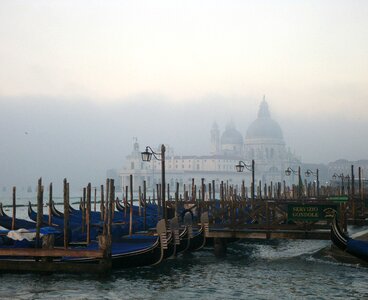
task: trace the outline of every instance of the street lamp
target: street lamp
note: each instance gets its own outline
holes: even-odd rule
[[[151,147],[147,146],[146,145],[146,150],[143,152],[141,152],[142,160],[148,162],[152,159],[152,155],[155,159],[161,161],[161,189],[162,205],[164,209],[163,212],[163,216],[166,222],[167,220],[167,210],[165,198],[165,153],[166,149],[163,143],[161,146],[161,152],[159,153],[153,151]]]
[[[289,167],[285,170],[285,174],[286,176],[290,176],[292,174],[298,175],[298,189],[299,197],[303,196],[302,195],[302,187],[301,170],[299,165],[298,170],[298,171],[293,170],[291,167]]]
[[[317,189],[317,198],[319,195],[319,169],[316,169],[316,172],[314,172],[309,169],[305,172],[305,176],[308,177],[312,175],[316,177]]]
[[[248,165],[242,161],[238,161],[240,162],[235,166],[237,172],[243,172],[244,168],[252,172],[251,192],[252,201],[253,200],[255,199],[255,183],[254,179],[255,175],[255,163],[253,159],[251,165]]]

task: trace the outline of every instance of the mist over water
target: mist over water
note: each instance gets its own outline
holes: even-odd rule
[[[36,185],[38,178],[42,177],[45,185],[52,181],[56,188],[62,185],[62,180],[66,177],[70,183],[72,189],[80,189],[89,182],[98,186],[104,183],[107,169],[120,169],[124,164],[125,158],[132,150],[133,138],[137,138],[142,151],[147,144],[154,147],[162,143],[171,146],[177,155],[205,155],[210,153],[210,129],[215,120],[218,124],[221,132],[228,122],[234,122],[236,127],[244,136],[250,123],[256,118],[260,100],[250,97],[210,97],[191,104],[169,102],[165,97],[153,96],[137,96],[127,101],[107,103],[102,105],[86,100],[65,101],[61,99],[49,99],[40,97],[35,99],[17,98],[10,102],[0,99],[3,103],[0,112],[0,133],[2,140],[0,151],[0,186],[9,188],[14,184],[21,189]],[[361,136],[361,131],[355,128],[368,128],[367,121],[347,120],[341,123],[339,117],[330,116],[326,118],[317,114],[314,118],[307,118],[302,115],[289,115],[274,103],[270,98],[269,102],[272,117],[281,125],[286,145],[306,162],[326,163],[341,158],[354,160],[365,158],[368,151],[368,145]]]

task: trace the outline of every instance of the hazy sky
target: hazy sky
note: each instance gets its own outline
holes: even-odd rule
[[[273,116],[283,128],[286,143],[306,162],[328,162],[340,158],[355,159],[368,158],[367,122],[368,101],[368,1],[197,1],[50,1],[12,1],[0,0],[0,131],[2,138],[0,154],[1,182],[17,183],[20,170],[30,178],[55,174],[49,177],[101,178],[107,168],[121,167],[126,154],[130,152],[133,137],[137,136],[143,148],[146,144],[170,143],[181,154],[209,153],[209,132],[213,121],[217,121],[222,129],[232,119],[243,134],[256,116],[259,103],[265,93]]]

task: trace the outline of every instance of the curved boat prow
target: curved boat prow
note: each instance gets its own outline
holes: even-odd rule
[[[53,200],[51,203],[51,212],[53,216],[62,217],[64,216],[63,213],[58,210],[55,206],[55,202]]]
[[[124,212],[125,210],[124,206],[123,206],[119,200],[120,199],[116,199],[115,201],[116,203],[116,207],[117,211]]]
[[[368,260],[368,241],[364,240],[354,239],[347,236],[340,228],[337,221],[336,217],[332,220],[331,229],[331,238],[334,244],[340,249],[350,254],[367,262]]]
[[[340,249],[345,251],[347,248],[347,244],[349,239],[341,229],[339,225],[338,224],[337,217],[335,216],[332,221],[331,226],[331,239],[334,244]]]
[[[31,219],[32,214],[34,214],[35,213],[32,208],[32,205],[30,201],[29,200],[28,207],[28,216],[31,220],[32,218]]]
[[[159,237],[161,251],[161,255],[159,261],[152,265],[156,265],[158,264],[162,261],[164,257],[164,253],[168,248],[167,234],[166,221],[163,219],[162,219],[157,223],[156,230]]]
[[[0,204],[0,216],[7,216],[3,209],[3,206],[1,202]]]

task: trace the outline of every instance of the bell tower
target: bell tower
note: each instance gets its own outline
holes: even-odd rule
[[[220,135],[217,123],[215,122],[214,121],[211,131],[211,153],[212,155],[216,155],[219,154],[220,150]]]

